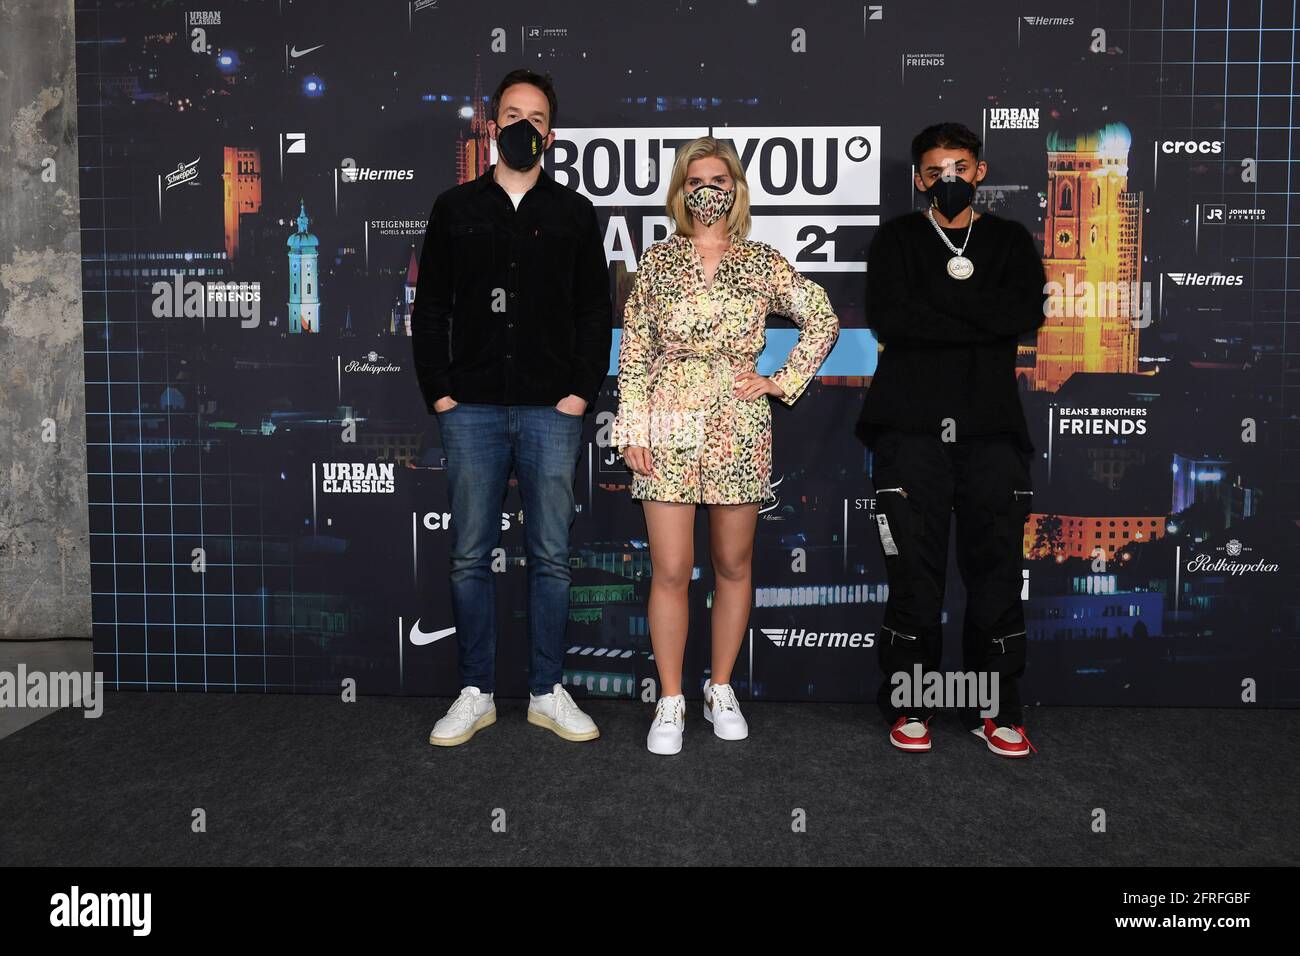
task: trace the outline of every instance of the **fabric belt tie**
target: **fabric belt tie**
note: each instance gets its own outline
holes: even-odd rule
[[[707,362],[713,375],[715,404],[732,392],[734,372],[754,369],[755,357],[729,348],[707,345],[695,345],[684,343],[670,343],[652,359],[648,375],[651,385],[668,364],[689,360],[699,360]],[[664,444],[692,452],[695,458],[699,458],[704,446],[703,422],[699,409],[673,410],[666,415],[652,410],[651,430],[661,438],[657,444]]]

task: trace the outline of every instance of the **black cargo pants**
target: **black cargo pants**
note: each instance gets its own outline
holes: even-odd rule
[[[891,701],[896,671],[913,675],[919,662],[922,675],[939,670],[942,654],[941,620],[951,513],[956,513],[957,562],[968,596],[963,625],[962,669],[998,675],[998,724],[1022,724],[1023,716],[1018,683],[1025,665],[1026,631],[1022,602],[1023,528],[1031,507],[1030,453],[1010,434],[945,442],[935,435],[887,429],[875,441],[872,473],[877,527],[886,566],[889,592],[876,648],[884,677],[876,699],[888,723],[905,714],[925,719],[933,715],[933,708],[895,707]],[[963,723],[971,730],[982,725],[978,707],[958,708]]]

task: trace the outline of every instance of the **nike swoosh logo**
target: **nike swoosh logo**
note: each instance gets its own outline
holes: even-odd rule
[[[324,43],[319,45],[302,50],[297,50],[296,45],[291,47],[290,52],[290,56],[296,58],[314,51],[323,47]]]
[[[456,632],[455,626],[430,632],[425,632],[419,629],[419,619],[413,624],[409,633],[409,641],[416,646],[423,646],[436,642]]]

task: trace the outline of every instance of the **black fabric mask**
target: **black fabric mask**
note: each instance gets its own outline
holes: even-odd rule
[[[497,142],[499,154],[506,165],[518,171],[530,170],[539,160],[542,154],[545,137],[539,133],[533,123],[525,118],[503,127],[498,127]]]
[[[946,219],[952,220],[970,205],[975,193],[975,186],[963,178],[955,176],[949,180],[940,176],[924,193]]]

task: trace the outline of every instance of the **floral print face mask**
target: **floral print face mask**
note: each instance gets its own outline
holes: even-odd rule
[[[712,184],[705,184],[684,195],[685,207],[705,226],[711,225],[729,213],[734,203],[735,195],[734,190],[728,190]]]

